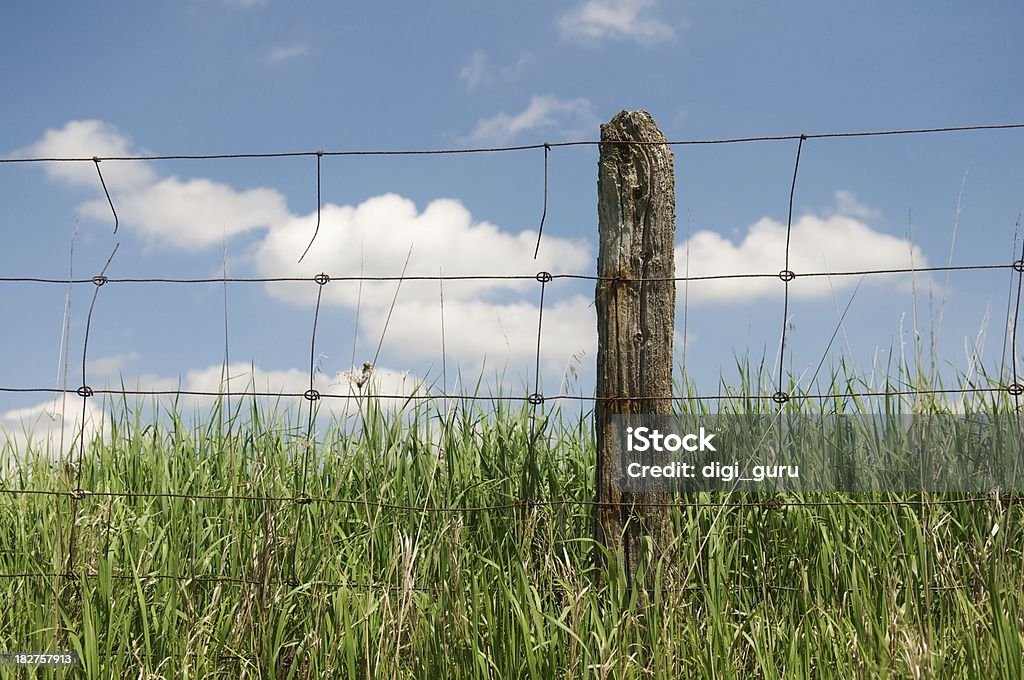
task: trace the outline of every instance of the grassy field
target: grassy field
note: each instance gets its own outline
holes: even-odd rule
[[[511,401],[421,402],[407,405],[400,418],[367,400],[357,418],[321,427],[314,449],[307,448],[305,417],[247,402],[189,425],[173,413],[156,418],[121,408],[106,438],[92,442],[80,471],[30,451],[4,450],[1,468],[15,467],[0,492],[0,651],[76,650],[83,664],[73,675],[102,678],[198,677],[505,678],[1021,678],[1024,649],[1024,542],[1019,501],[1004,494],[787,494],[704,493],[682,497],[672,513],[675,540],[653,564],[654,591],[633,587],[617,572],[596,574],[591,536],[595,454],[590,420],[542,407],[531,437],[530,407]],[[950,409],[939,400],[867,403],[853,399],[798,405],[801,409],[908,412]],[[977,394],[972,409],[1016,418],[1006,392]],[[730,400],[720,406],[746,413],[777,410],[770,400]],[[85,496],[73,498],[79,474]]]

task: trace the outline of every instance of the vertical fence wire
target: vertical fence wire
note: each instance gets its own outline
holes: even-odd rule
[[[69,535],[66,566],[66,574],[73,579],[76,574],[75,569],[76,545],[79,505],[87,493],[82,486],[82,480],[85,463],[86,430],[88,419],[88,399],[95,396],[95,390],[89,386],[87,378],[87,367],[88,349],[93,316],[100,288],[108,282],[106,271],[117,252],[119,244],[116,244],[100,273],[92,278],[94,289],[86,319],[83,341],[81,368],[82,382],[76,393],[82,398],[81,419],[78,446],[78,457],[74,465],[75,487],[71,492],[71,505]]]
[[[542,213],[538,229],[538,232],[534,255],[534,261],[538,257],[541,240],[548,210],[549,157],[551,146],[548,142],[543,145],[544,156],[543,175],[543,190]]]
[[[116,235],[118,230],[119,222],[116,210],[102,173],[100,166],[101,159],[98,157],[93,157],[93,159],[102,188],[114,218],[114,223],[113,234]]]
[[[313,235],[299,259],[297,263],[301,263],[309,251],[316,239],[320,230],[322,201],[321,198],[321,162],[324,152],[322,151],[316,151],[316,183],[317,205],[317,216],[316,223]]]
[[[1021,461],[1019,455],[1024,449],[1024,430],[1022,430],[1021,398],[1024,388],[1020,381],[1017,364],[1017,332],[1019,325],[1021,298],[1024,290],[1024,240],[1022,240],[1018,259],[1014,260],[1012,268],[1015,273],[1016,285],[1015,297],[1010,333],[1011,383],[1006,389],[1013,401],[1013,412],[1016,423],[1016,450],[1018,454],[1014,461],[1011,477],[1015,487],[1019,485],[1019,478]],[[1009,525],[1013,517],[1012,509],[1018,500],[1011,494],[1005,512],[1007,526],[1001,543],[1003,556],[1006,557],[1010,548],[1006,539],[1011,534]],[[1019,583],[1019,588],[1024,589],[1024,574],[1022,574]],[[1011,292],[1013,289],[1013,279],[1011,279]]]
[[[790,268],[790,252],[792,228],[793,205],[803,143],[806,137],[802,133],[799,139],[789,197],[785,246],[784,267],[778,274],[784,285],[784,301],[782,327],[780,342],[779,359],[778,384],[774,399],[780,406],[788,401],[790,396],[784,383],[785,355],[787,332],[787,328],[789,324],[789,290],[790,282],[797,276]]]
[[[537,491],[537,483],[539,479],[539,473],[536,460],[538,431],[537,426],[537,410],[544,402],[544,397],[541,391],[541,355],[545,294],[547,284],[552,281],[552,275],[547,271],[536,274],[536,278],[540,285],[537,325],[537,336],[534,369],[534,391],[528,398],[530,409],[527,462],[527,472],[525,476],[527,483],[524,495],[523,501],[534,501]]]

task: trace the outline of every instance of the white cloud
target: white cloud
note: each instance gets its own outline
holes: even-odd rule
[[[239,191],[228,185],[204,179],[182,180],[176,177],[160,177],[149,161],[101,161],[104,180],[121,222],[138,232],[149,244],[162,243],[186,250],[195,250],[221,243],[223,235],[232,236],[254,229],[286,221],[288,215],[283,195],[274,189],[259,188]],[[97,120],[70,121],[61,129],[47,130],[38,141],[14,154],[33,157],[119,157],[145,155],[131,147],[130,140],[113,126]],[[111,211],[92,162],[46,163],[45,170],[50,178],[73,185],[93,188],[98,197],[80,206],[80,215],[101,221],[112,220]]]
[[[549,235],[535,260],[536,229],[510,231],[476,218],[455,199],[437,199],[419,209],[413,201],[393,193],[376,196],[354,205],[323,204],[317,238],[301,263],[297,262],[316,230],[317,214],[292,215],[279,191],[265,188],[242,190],[203,178],[161,177],[146,164],[141,171],[122,186],[108,182],[123,227],[149,243],[161,243],[187,252],[221,245],[222,233],[229,237],[256,229],[265,231],[246,254],[261,275],[310,277],[324,271],[334,276],[401,276],[408,256],[406,276],[451,277],[483,275],[514,278],[448,280],[443,283],[448,347],[454,356],[524,359],[535,353],[538,283],[533,276],[539,272],[584,273],[593,266],[593,255],[587,243]],[[439,313],[442,284],[437,281],[404,282],[386,339],[398,357],[419,359],[440,357]],[[323,303],[361,309],[359,331],[375,347],[399,282],[333,280],[324,289]],[[552,288],[546,301],[545,351],[563,363],[572,352],[590,348],[594,325],[584,300],[558,300]],[[113,129],[98,122],[71,123],[61,131],[46,133],[45,144],[70,138],[90,148],[89,153],[132,152],[128,141]],[[586,101],[566,102],[552,98],[536,98],[529,109],[508,124],[513,133],[531,127],[548,125],[555,112],[590,108]],[[240,378],[271,382],[270,390],[304,391],[305,373],[247,372]],[[309,305],[316,300],[309,285],[267,286],[268,293],[294,304]],[[220,366],[182,377],[186,389],[216,392],[221,377]],[[93,361],[92,370],[117,380],[125,364],[136,357],[122,355]],[[109,207],[96,186],[97,197],[79,207],[81,215],[109,220]],[[143,374],[144,383],[177,390],[178,380]],[[77,184],[86,180],[60,174],[55,178]]]
[[[259,271],[266,276],[313,276],[321,272],[369,276],[400,276],[407,257],[410,261],[405,276],[532,275],[540,271],[581,272],[593,261],[587,244],[556,237],[547,237],[537,259],[533,259],[536,242],[535,230],[509,233],[488,222],[476,221],[462,204],[452,199],[437,199],[419,212],[411,200],[390,193],[350,206],[326,205],[322,207],[319,235],[301,264],[297,261],[315,231],[316,213],[295,218],[271,229],[254,254]],[[358,303],[385,308],[394,297],[397,281],[363,282],[362,291],[356,282],[333,281],[325,287],[323,299],[353,307]],[[500,280],[445,281],[444,290],[446,303],[504,290],[534,290],[538,284],[532,279],[516,281]],[[441,295],[438,282],[407,282],[401,288],[400,301],[421,300],[437,304]],[[308,290],[287,286],[270,288],[273,294],[300,304],[313,303]]]
[[[470,57],[467,63],[460,69],[459,77],[470,90],[483,86],[493,84],[499,80],[506,82],[513,82],[521,78],[526,69],[534,62],[534,55],[529,52],[524,52],[512,63],[497,69],[493,67],[487,54],[484,50],[477,50]]]
[[[0,450],[8,446],[21,457],[31,447],[43,457],[55,460],[77,457],[83,421],[82,398],[72,394],[65,399],[61,396],[34,406],[11,410],[0,414]],[[93,404],[93,400],[87,400],[85,412],[85,441],[87,445],[97,435],[102,433],[106,436],[109,426],[105,414]]]
[[[131,147],[130,140],[115,127],[99,120],[78,120],[68,122],[62,129],[48,129],[40,139],[31,145],[11,153],[16,157],[88,158],[97,157],[121,157],[139,155]],[[100,164],[107,187],[125,190],[145,186],[156,180],[156,174],[150,163],[140,161],[107,161]],[[81,162],[59,162],[47,163],[42,166],[48,177],[72,185],[101,189],[96,167],[91,161]]]
[[[862,220],[877,220],[881,216],[879,211],[860,202],[852,191],[845,190],[836,190],[834,194],[836,205],[835,214],[845,216],[856,218]]]
[[[272,48],[267,54],[266,59],[269,64],[276,64],[309,55],[311,51],[308,46],[301,44],[295,44],[291,45],[283,45]]]
[[[182,382],[182,390],[201,392],[229,391],[239,393],[300,394],[309,389],[310,384],[308,371],[298,369],[264,370],[238,361],[228,366],[226,382],[221,380],[224,372],[220,364],[201,369],[189,371]],[[385,406],[397,406],[401,397],[424,393],[423,380],[408,371],[400,371],[384,367],[375,367],[370,371],[367,382],[359,386],[356,379],[363,373],[355,369],[328,374],[320,372],[314,372],[313,387],[323,394],[344,394],[353,397],[370,397],[381,394],[380,403]],[[338,414],[354,408],[347,403],[353,400],[332,397],[321,400],[321,409],[326,412]],[[213,398],[191,399],[200,403],[212,403]]]
[[[506,232],[489,223],[476,221],[464,206],[451,198],[432,201],[420,212],[411,200],[388,193],[354,206],[323,206],[319,236],[301,264],[296,261],[316,228],[315,213],[273,228],[255,250],[255,263],[262,275],[311,277],[322,271],[367,276],[400,276],[408,256],[407,276],[525,276],[521,279],[448,280],[443,283],[445,347],[450,366],[458,365],[471,373],[483,367],[518,362],[536,356],[539,285],[533,275],[541,270],[580,274],[592,266],[593,257],[586,243],[550,236],[535,261],[536,231]],[[402,285],[389,322],[388,315],[398,287],[398,281],[331,281],[324,287],[322,301],[354,308],[360,304],[359,333],[361,344],[375,349],[384,333],[384,353],[392,360],[439,362],[442,354],[440,281],[406,281]],[[545,303],[543,359],[561,366],[574,351],[592,350],[597,341],[591,301],[580,297],[559,300],[549,295]],[[316,301],[311,288],[291,285],[268,287],[270,293],[295,304],[310,305]]]
[[[267,238],[257,247],[257,262],[265,273],[311,275],[321,272],[358,272],[365,254],[366,274],[398,275],[410,245],[414,246],[408,274],[436,275],[441,267],[445,274],[526,274],[544,270],[576,271],[587,265],[590,256],[585,244],[549,237],[538,261],[533,259],[536,232],[509,233],[488,222],[475,221],[456,199],[436,199],[419,214],[413,202],[391,193],[370,199],[356,206],[323,205],[320,235],[300,269],[296,262],[315,230],[316,213],[300,216],[289,213],[283,194],[270,188],[239,189],[204,178],[159,177],[149,162],[103,162],[104,174],[121,222],[148,242],[166,244],[187,251],[220,245],[224,234],[230,237],[255,229],[268,229]],[[36,156],[129,156],[137,153],[124,135],[102,121],[72,121],[59,130],[48,130],[39,141],[16,154]],[[47,171],[54,180],[91,187],[98,196],[78,207],[81,215],[103,221],[110,219],[110,211],[91,163],[47,164]],[[508,124],[514,132],[547,124],[560,112],[590,109],[585,100],[561,101],[554,98],[536,98],[529,109]],[[522,284],[480,282],[452,287],[451,295],[466,295],[497,288],[515,288]],[[370,300],[390,298],[393,284],[368,284],[363,288]]]
[[[121,375],[129,364],[133,363],[140,358],[140,354],[136,352],[129,352],[89,360],[87,365],[89,374],[104,377],[115,377]]]
[[[83,411],[80,397],[70,393],[66,399],[60,396],[44,403],[0,413],[0,477],[8,473],[30,448],[45,459],[75,461],[78,456]],[[239,362],[228,366],[225,379],[222,365],[190,370],[181,378],[143,374],[125,380],[126,389],[142,391],[176,391],[218,393],[229,390],[236,395],[259,393],[303,393],[309,388],[309,373],[300,369],[266,370]],[[377,400],[384,408],[399,407],[407,396],[427,394],[423,379],[409,372],[377,367],[372,372],[367,382],[359,386],[343,371],[329,375],[321,373],[314,374],[314,387],[324,394],[348,394],[353,399],[325,398],[320,402],[322,413],[339,414],[355,412],[357,398]],[[89,399],[85,412],[85,441],[87,446],[98,435],[109,441],[111,416]],[[189,415],[191,409],[207,410],[215,403],[216,396],[185,395],[175,400],[180,414]],[[120,389],[121,377],[114,376],[98,389]],[[136,408],[148,401],[146,396],[128,402]],[[278,398],[263,400],[273,408]],[[111,363],[119,357],[110,357]]]
[[[539,308],[536,302],[490,303],[478,300],[450,300],[446,298],[444,308],[444,342],[442,346],[441,310],[437,301],[416,300],[397,303],[387,328],[383,348],[390,356],[410,360],[426,359],[440,361],[443,346],[449,362],[462,368],[471,374],[485,364],[492,366],[510,363],[532,367],[532,360],[536,357]],[[545,302],[542,330],[541,359],[547,369],[561,369],[573,354],[583,351],[591,355],[596,351],[596,314],[590,297],[574,296],[564,300]],[[388,309],[374,309],[367,314],[361,335],[367,344],[377,344],[383,331]]]
[[[472,142],[502,144],[507,143],[527,132],[573,134],[596,126],[596,118],[590,101],[584,98],[564,99],[551,95],[532,96],[527,108],[514,116],[503,112],[491,117],[479,120],[473,131],[466,140]]]
[[[176,401],[184,412],[191,408],[210,408],[218,397],[213,395],[229,392],[236,396],[262,394],[304,394],[310,387],[308,370],[294,368],[269,370],[243,362],[234,362],[225,368],[221,363],[187,371],[181,378],[173,378],[149,374],[141,375],[128,384],[130,389],[141,391],[176,391],[205,393],[200,395],[185,395]],[[381,395],[381,405],[396,405],[401,397],[426,393],[423,379],[410,372],[379,366],[372,369],[368,380],[362,385],[356,384],[361,372],[355,369],[330,373],[314,371],[313,387],[323,394],[348,395],[354,398]],[[345,405],[352,400],[333,397],[321,400],[321,407],[325,412],[338,414],[352,408]],[[265,398],[274,404],[277,397]],[[116,390],[121,385],[118,380],[113,386]]]
[[[297,369],[273,370],[264,370],[243,362],[236,362],[228,365],[226,369],[220,364],[188,371],[181,381],[181,389],[185,391],[206,392],[216,393],[221,391],[246,392],[301,393],[308,389],[309,377],[308,373]]]
[[[382,395],[393,395],[408,396],[414,394],[426,394],[429,387],[423,380],[409,371],[400,371],[383,367],[373,367],[371,363],[361,367],[354,367],[334,374],[334,380],[327,385],[327,389],[334,393],[345,393],[355,396]]]
[[[459,78],[471,89],[490,83],[494,81],[494,76],[489,65],[487,54],[481,50],[477,50],[471,56],[468,62],[462,68],[459,73]]]
[[[284,197],[277,190],[262,188],[239,191],[227,185],[205,179],[180,180],[173,176],[134,190],[122,191],[108,183],[120,220],[135,227],[148,243],[163,243],[185,250],[196,250],[220,244],[223,236],[232,237],[250,230],[285,222],[288,218]],[[109,216],[110,208],[104,197],[82,205],[80,211],[83,216],[101,220]]]
[[[903,239],[876,231],[858,219],[840,215],[821,217],[807,214],[792,224],[789,269],[798,275],[790,286],[790,295],[807,298],[827,296],[831,290],[856,285],[858,276],[801,278],[800,273],[832,271],[893,269],[928,266],[923,252]],[[741,242],[735,243],[715,232],[699,231],[675,250],[677,276],[685,276],[687,254],[689,254],[689,277],[730,274],[773,273],[782,270],[785,264],[786,224],[766,217],[751,225]],[[689,303],[748,301],[763,297],[781,294],[781,280],[773,278],[690,281],[688,295]],[[867,282],[892,284],[894,279],[905,280],[907,275],[879,275],[868,277]]]
[[[672,27],[664,22],[651,16],[648,10],[655,6],[655,0],[587,0],[560,17],[558,24],[563,36],[578,39],[590,40],[613,39],[630,39],[646,43],[662,41],[673,38],[675,33]]]

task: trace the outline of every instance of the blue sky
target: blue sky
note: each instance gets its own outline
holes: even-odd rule
[[[1020,122],[1024,79],[1017,38],[1024,14],[1019,3],[673,3],[651,0],[578,0],[556,3],[285,3],[278,0],[185,0],[173,3],[70,3],[58,9],[13,5],[4,9],[1,73],[5,102],[0,154],[11,157],[445,148],[597,139],[599,125],[623,108],[649,110],[670,140]],[[317,220],[314,158],[103,163],[102,169],[120,218],[117,237],[93,165],[1,164],[2,276],[67,277],[72,257],[76,279],[96,274],[118,242],[109,277],[213,277],[226,269],[233,276],[398,275],[409,256],[409,274],[594,274],[596,251],[596,147],[567,147],[551,151],[549,208],[539,260],[531,257],[542,203],[543,155],[539,150],[452,157],[327,157],[322,163],[320,236],[303,264],[296,264]],[[794,208],[794,271],[1010,262],[1022,196],[1024,130],[898,137],[808,140],[804,146]],[[384,335],[395,284],[330,284],[325,288],[316,354],[318,387],[340,393],[354,389],[344,373],[374,357],[381,391],[407,392],[421,377],[456,392],[483,374],[518,394],[532,384],[539,285],[449,282],[444,283],[445,359],[442,363],[440,285],[405,283]],[[817,365],[845,361],[867,376],[892,355],[912,353],[915,319],[926,345],[942,319],[934,360],[954,372],[970,371],[975,352],[993,372],[1002,362],[1009,271],[896,278],[799,279],[793,284],[786,364],[807,385]],[[778,271],[796,142],[677,147],[677,266],[691,274]],[[217,389],[224,360],[224,288],[218,285],[117,284],[100,289],[89,346],[89,383],[156,389]],[[685,291],[687,373],[702,391],[717,392],[719,376],[734,381],[736,355],[774,366],[782,320],[781,284],[755,281],[744,284],[692,284]],[[316,286],[233,284],[227,290],[232,388],[304,389]],[[5,323],[0,387],[59,386],[66,286],[3,283],[0,305]],[[592,285],[558,280],[547,289],[541,375],[544,393],[592,390],[595,343]],[[52,395],[0,393],[0,419],[8,430],[52,419]],[[78,386],[84,322],[93,287],[85,284],[71,292],[69,386]],[[851,295],[854,299],[835,343],[825,350]],[[473,380],[455,383],[456,365]]]

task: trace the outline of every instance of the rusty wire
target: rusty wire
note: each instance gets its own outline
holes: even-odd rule
[[[334,590],[344,589],[365,591],[380,590],[399,592],[444,593],[453,591],[451,584],[419,585],[399,584],[376,581],[337,581],[318,579],[299,581],[295,579],[273,579],[217,576],[213,575],[187,575],[156,573],[140,573],[136,574],[112,574],[108,576],[111,580],[139,582],[170,580],[186,586],[197,584],[219,584],[268,587],[327,589]],[[0,579],[67,580],[77,581],[81,578],[99,578],[96,572],[79,573],[75,572],[58,573],[54,572],[20,572],[8,574],[0,573]],[[807,592],[803,587],[766,583],[757,584],[758,591],[804,594],[814,594],[814,588]],[[939,592],[948,592],[974,590],[977,586],[973,584],[943,585],[920,584],[918,589]],[[673,588],[673,592],[700,592],[709,588],[707,584],[694,584]],[[573,592],[565,587],[532,586],[538,592],[567,594]],[[749,586],[727,584],[716,584],[716,588],[723,587],[731,592],[749,591]],[[852,594],[863,590],[851,588],[829,589],[828,595]],[[898,592],[905,592],[913,589],[905,585],[896,585],[893,589]]]
[[[617,281],[622,278],[584,274],[539,272],[513,275],[474,274],[458,275],[387,275],[375,276],[329,275],[329,280],[337,282],[486,281],[522,281],[537,280],[539,275],[548,274],[552,280]],[[1019,261],[999,263],[857,270],[794,272],[797,278],[908,274],[940,272],[987,270],[1004,270],[1017,269]],[[300,276],[284,277],[226,277],[204,278],[142,277],[107,277],[105,284],[140,284],[159,283],[182,284],[316,282],[316,277]],[[780,278],[779,272],[760,272],[756,273],[733,273],[708,275],[644,278],[649,282],[671,281],[682,282],[746,279]],[[94,278],[53,278],[20,276],[16,277],[0,277],[0,283],[35,283],[68,285],[95,284]]]
[[[771,135],[650,142],[582,140],[504,146],[436,149],[303,151],[235,153],[135,155],[115,156],[61,157],[53,156],[0,158],[0,164],[55,162],[197,160],[275,158],[310,156],[400,156],[465,154],[510,152],[578,146],[623,145],[663,145],[672,146],[707,145],[781,141],[806,139],[851,138],[1015,129],[1024,129],[1024,123],[1006,123],[922,128]]]

